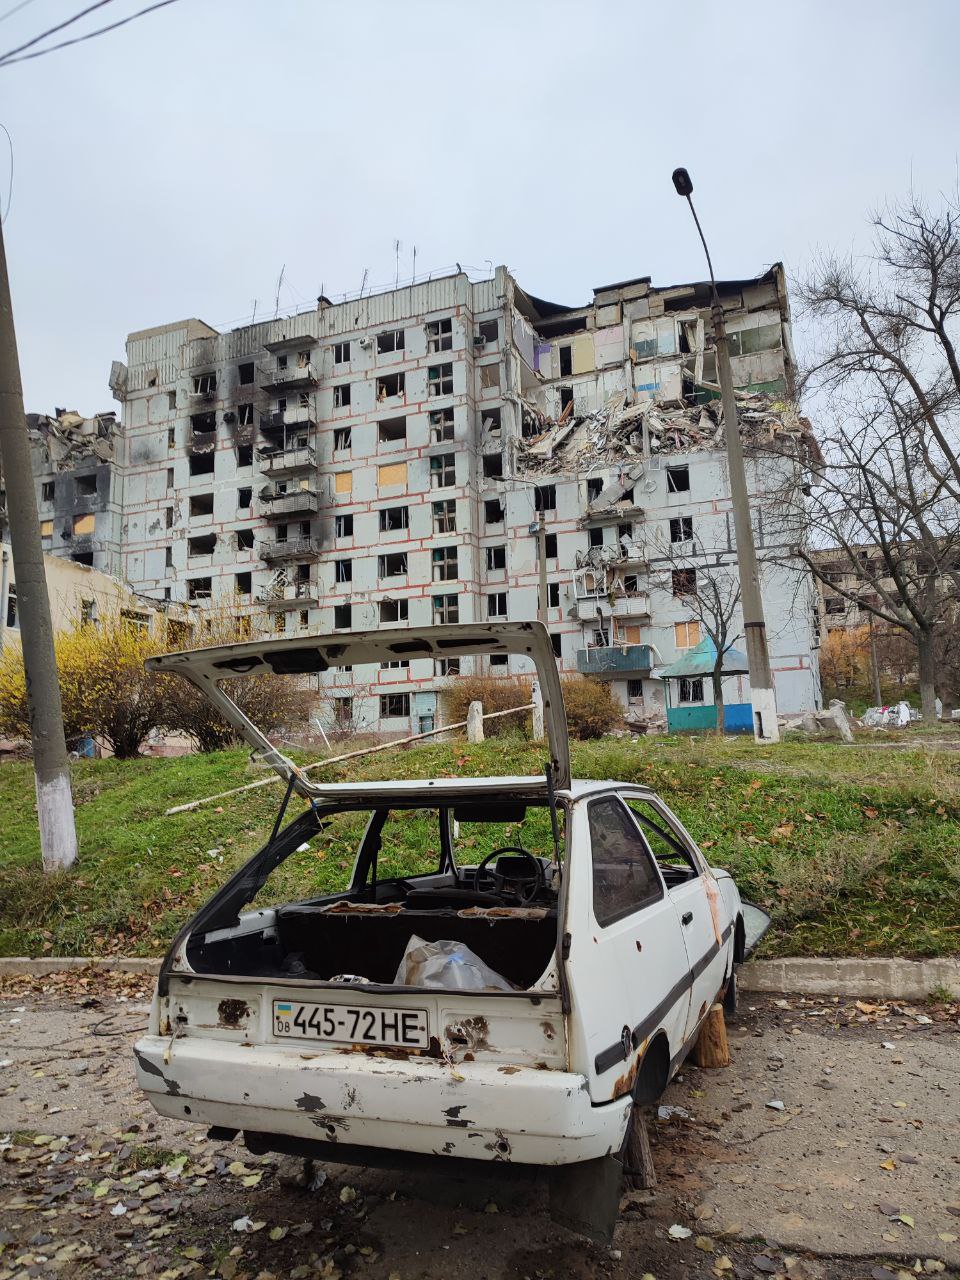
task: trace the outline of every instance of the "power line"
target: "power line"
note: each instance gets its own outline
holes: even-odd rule
[[[2,14],[0,14],[0,23],[20,10],[26,7],[34,1],[32,0],[20,0],[20,2]]]
[[[0,56],[0,64],[15,55],[20,53],[77,21],[94,11],[113,1],[114,0],[95,0],[95,3],[70,18],[17,47]]]
[[[22,61],[40,57],[53,52],[94,38],[100,35],[110,32],[154,11],[176,2],[176,0],[160,0],[151,5],[114,23],[81,36],[64,41],[45,49],[39,50],[16,57],[8,56],[0,57],[0,68]],[[110,0],[101,0],[102,4]]]

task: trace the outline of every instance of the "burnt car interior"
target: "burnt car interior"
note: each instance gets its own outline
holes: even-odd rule
[[[197,973],[292,978],[325,982],[345,980],[393,985],[410,939],[459,941],[518,991],[533,986],[548,967],[556,947],[563,811],[550,805],[495,798],[424,806],[422,800],[332,806],[318,812],[313,835],[281,858],[270,857],[270,843],[248,865],[240,893],[248,910],[240,917],[237,887],[225,886],[228,910],[201,915],[187,945],[187,960]]]

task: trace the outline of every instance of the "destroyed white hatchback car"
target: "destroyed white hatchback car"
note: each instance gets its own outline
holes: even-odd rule
[[[485,1162],[549,1168],[555,1211],[593,1235],[608,1233],[616,1211],[634,1115],[661,1095],[717,998],[735,1002],[735,966],[746,954],[751,918],[728,872],[709,868],[695,842],[659,797],[639,784],[572,780],[560,683],[548,632],[538,623],[450,626],[244,643],[151,659],[154,669],[180,673],[203,690],[287,782],[286,796],[269,840],[181,930],[162,965],[147,1032],[135,1046],[138,1082],[160,1114],[211,1126],[215,1136],[242,1137],[250,1151],[300,1154],[335,1163]],[[479,654],[524,655],[535,664],[550,744],[542,775],[329,784],[314,780],[271,745],[228,696],[231,678],[252,674],[306,675],[338,666]],[[330,893],[331,868],[343,867],[341,889]]]

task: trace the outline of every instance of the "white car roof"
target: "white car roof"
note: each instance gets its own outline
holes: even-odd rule
[[[421,799],[431,804],[441,803],[445,798],[453,797],[509,794],[510,798],[546,800],[548,791],[545,778],[537,776],[488,776],[476,778],[446,778],[411,780],[395,780],[315,784],[321,788],[324,802],[385,798]],[[574,780],[569,787],[556,790],[557,799],[578,800],[588,795],[622,787],[645,794],[653,794],[648,787],[638,784],[596,780]]]

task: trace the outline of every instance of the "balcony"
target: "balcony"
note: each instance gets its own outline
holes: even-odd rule
[[[310,360],[303,363],[293,359],[284,367],[274,366],[263,370],[261,377],[261,388],[270,391],[305,390],[314,389],[319,385],[319,370]]]
[[[284,430],[284,428],[316,428],[318,420],[315,409],[311,406],[296,406],[282,411],[278,411],[266,414],[260,414],[259,423],[261,432],[265,434]]]
[[[218,392],[216,378],[211,376],[210,378],[205,377],[197,378],[192,382],[188,397],[191,407],[209,404],[218,401]]]
[[[215,449],[217,440],[217,433],[215,429],[207,431],[193,431],[189,434],[186,447],[188,454],[192,455],[208,453]]]
[[[318,464],[316,452],[311,445],[274,449],[261,449],[257,451],[261,469],[265,475],[281,477],[316,469]]]
[[[281,520],[293,516],[307,516],[317,514],[320,508],[320,496],[317,491],[309,488],[293,488],[281,493],[265,489],[259,495],[263,516],[269,520]]]
[[[577,667],[580,674],[610,678],[619,678],[649,675],[652,665],[652,651],[649,645],[626,645],[624,646],[597,646],[577,651]]]
[[[651,615],[649,594],[645,592],[637,592],[626,595],[618,595],[612,601],[606,596],[589,595],[577,596],[574,607],[574,616],[580,622],[596,620],[601,615],[605,618],[635,619],[648,621]]]
[[[272,610],[291,608],[303,608],[316,607],[319,602],[319,587],[317,583],[307,581],[277,585],[267,589],[257,597],[257,602]]]
[[[257,552],[260,558],[270,563],[291,561],[304,562],[314,562],[319,560],[323,552],[323,545],[321,539],[316,537],[298,537],[300,538],[260,540],[257,544]]]

